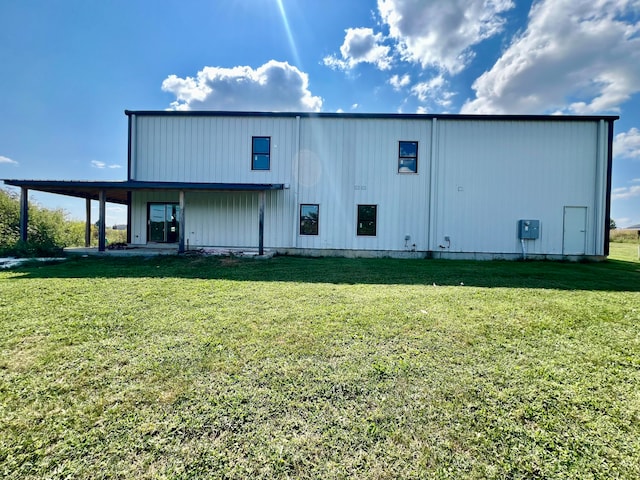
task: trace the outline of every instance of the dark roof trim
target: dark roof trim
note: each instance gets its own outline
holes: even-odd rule
[[[610,121],[618,120],[620,116],[609,116],[603,115],[599,116],[571,115],[481,115],[459,114],[403,114],[381,113],[360,113],[296,112],[262,112],[240,111],[159,111],[143,110],[137,111],[125,110],[125,115],[150,116],[201,117],[269,117],[292,118],[298,117],[309,118],[349,118],[372,119],[411,119],[416,120],[421,119],[428,120],[432,119],[455,120],[529,121],[597,121],[601,120]]]
[[[129,192],[145,190],[202,191],[252,191],[281,190],[285,188],[284,184],[256,184],[234,183],[204,183],[170,182],[122,181],[68,181],[46,180],[26,180],[4,179],[4,184],[19,187],[24,187],[32,190],[98,200],[99,191],[106,191],[106,202],[128,204]]]

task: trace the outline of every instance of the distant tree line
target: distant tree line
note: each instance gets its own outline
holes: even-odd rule
[[[67,214],[61,209],[47,209],[34,203],[29,203],[29,217],[27,237],[27,242],[20,241],[20,195],[0,188],[0,255],[35,256],[50,256],[60,254],[64,247],[84,245],[85,223],[81,221],[72,221],[67,218]]]

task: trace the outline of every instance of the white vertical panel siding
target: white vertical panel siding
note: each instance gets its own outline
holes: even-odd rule
[[[540,239],[526,242],[529,253],[562,254],[563,206],[586,206],[590,213],[595,206],[593,192],[596,172],[597,148],[596,122],[587,122],[452,120],[438,120],[437,189],[435,240],[444,245],[444,235],[451,237],[451,252],[519,253],[521,249],[516,230],[518,219],[537,219],[541,221]],[[593,254],[594,242],[589,240],[587,254]],[[434,250],[443,250],[435,246]]]
[[[297,132],[295,118],[260,117],[164,116],[145,116],[134,116],[136,137],[134,143],[136,163],[134,180],[147,181],[204,182],[219,183],[291,183],[291,167]],[[271,136],[271,162],[269,171],[252,171],[251,166],[251,136]]]
[[[198,192],[186,191],[185,196],[185,240],[192,246],[217,246],[258,248],[258,192],[217,191],[207,192]],[[290,247],[291,217],[289,191],[267,191],[266,196],[264,233],[265,237],[265,248]],[[143,191],[134,193],[132,204],[132,244],[147,244],[147,206],[149,202],[178,202],[178,191],[153,192]]]
[[[408,234],[418,250],[427,250],[429,181],[430,121],[423,120],[304,118],[302,123],[299,183],[299,204],[320,204],[319,236],[298,236],[297,246],[303,248],[390,250],[403,250],[405,246],[404,236]],[[356,236],[357,204],[378,204],[377,233],[375,237]],[[418,174],[398,174],[398,142],[402,140],[419,142]]]
[[[185,117],[135,116],[134,180],[234,183],[291,183],[291,189],[266,192],[265,241],[266,248],[291,247],[320,249],[405,250],[405,234],[417,250],[496,253],[521,253],[516,229],[519,218],[541,220],[540,239],[526,242],[528,253],[562,254],[563,206],[582,206],[588,209],[587,255],[601,254],[606,182],[601,176],[606,168],[606,122],[600,132],[596,121],[553,121],[430,119],[307,117],[296,118],[189,116]],[[258,239],[258,192],[187,192],[185,233],[190,245],[256,247]],[[178,201],[178,192],[134,192],[132,210],[132,242],[146,243],[147,201]],[[271,171],[251,171],[251,136],[271,136]],[[378,205],[377,234],[374,238],[356,236],[357,204]],[[419,141],[417,174],[398,174],[398,141]],[[299,204],[320,204],[319,236],[299,236]],[[450,249],[443,249],[445,235],[451,238]]]
[[[191,246],[217,246],[257,248],[259,237],[258,211],[259,207],[259,192],[186,192],[186,233]],[[290,246],[291,219],[287,196],[291,194],[287,191],[266,191],[264,231],[264,247],[269,248]]]

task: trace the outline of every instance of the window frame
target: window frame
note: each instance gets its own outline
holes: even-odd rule
[[[306,203],[304,204],[300,204],[299,215],[299,235],[304,236],[319,236],[319,204],[314,204]],[[315,207],[317,216],[315,223],[315,233],[303,233],[303,207]]]
[[[398,174],[418,174],[418,159],[419,145],[419,141],[412,141],[402,140],[398,142]],[[409,155],[402,155],[402,144],[415,144],[415,155],[407,156]],[[413,160],[416,168],[412,171],[402,171],[401,168],[408,168],[402,164],[403,160]]]
[[[373,237],[377,236],[377,204],[358,204],[357,208],[356,236],[360,236]],[[374,215],[373,220],[367,220],[362,218],[361,213],[361,207],[373,207]],[[373,222],[373,231],[371,234],[369,228],[363,226],[361,225],[366,222]]]
[[[271,146],[271,136],[252,136],[251,147],[252,154],[251,157],[251,169],[254,171],[270,171],[270,162],[271,152],[270,154]],[[268,140],[268,150],[266,153],[262,151],[256,151],[256,139]],[[256,168],[256,156],[266,156],[267,168]]]

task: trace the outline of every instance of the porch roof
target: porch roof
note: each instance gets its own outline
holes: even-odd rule
[[[264,184],[242,183],[204,183],[182,182],[154,182],[129,180],[125,181],[75,181],[53,180],[29,180],[3,179],[4,184],[44,192],[71,196],[88,199],[98,200],[100,191],[104,191],[106,195],[106,201],[112,203],[127,204],[128,192],[146,190],[207,191],[254,191],[281,190],[285,188],[285,184],[269,183]]]

